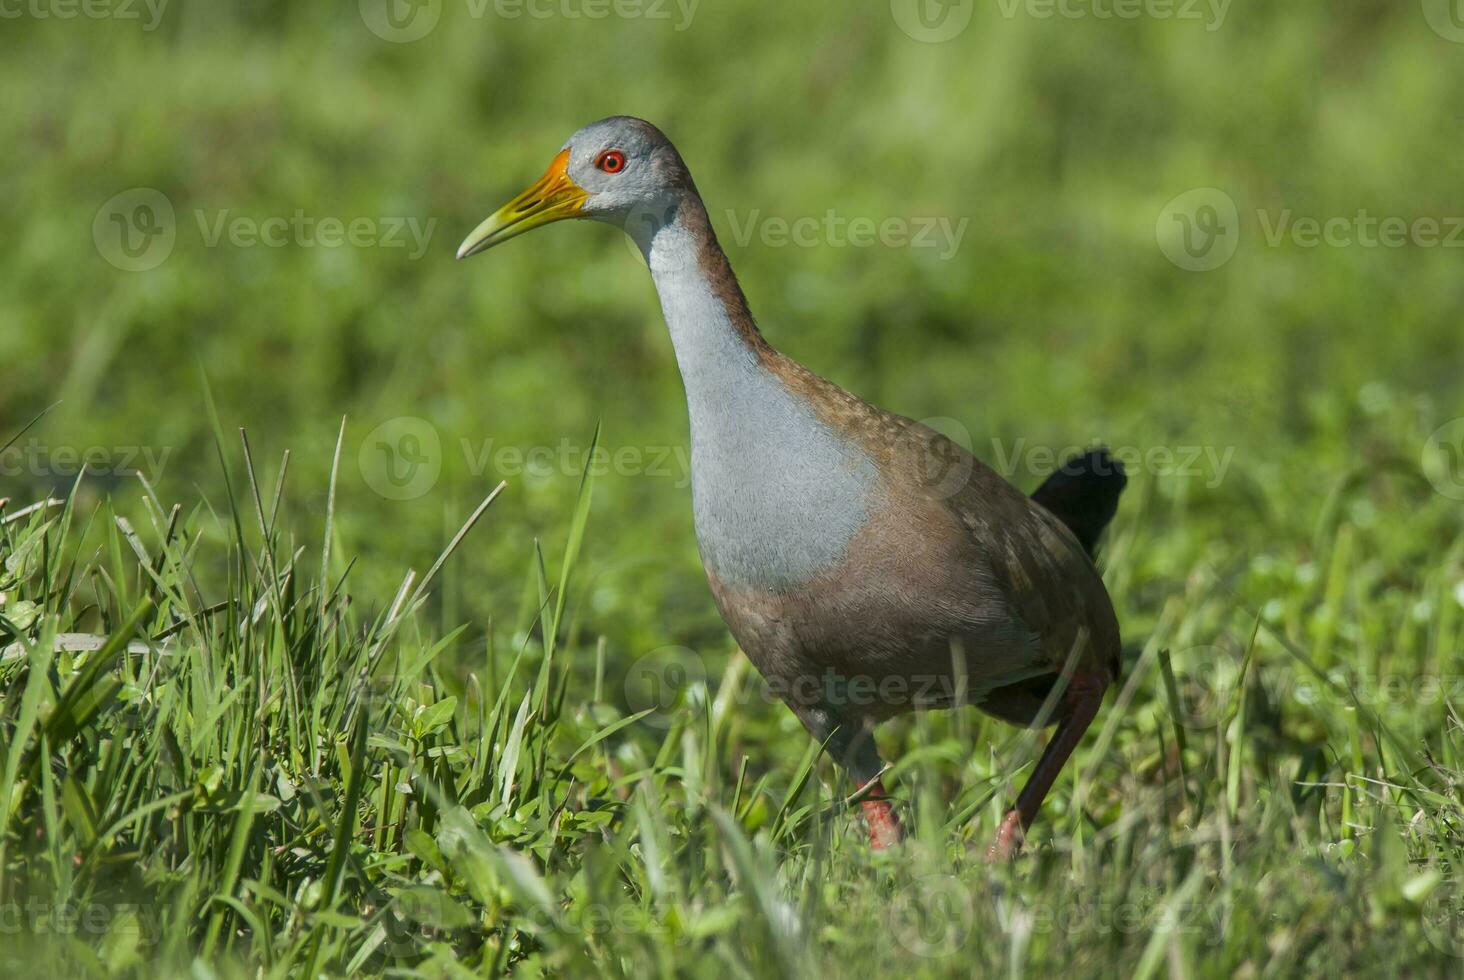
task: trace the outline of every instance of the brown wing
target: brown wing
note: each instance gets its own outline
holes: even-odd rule
[[[802,394],[827,425],[854,436],[873,458],[897,505],[911,513],[936,509],[950,515],[968,532],[971,548],[958,549],[963,573],[974,586],[999,593],[1000,601],[1037,639],[1041,655],[1053,673],[1062,670],[1075,646],[1081,642],[1079,666],[1099,667],[1117,678],[1120,646],[1118,626],[1108,594],[1090,557],[1069,529],[961,446],[927,426],[873,406],[774,351],[770,366],[793,389]],[[972,620],[988,626],[990,609],[971,609]]]
[[[921,423],[871,407],[880,424],[862,427],[881,456],[881,470],[903,484],[898,491],[911,498],[938,501],[966,529],[974,546],[969,558],[971,579],[993,585],[1017,619],[1037,636],[1043,657],[1053,672],[1061,671],[1076,645],[1081,645],[1078,664],[1102,667],[1117,677],[1120,647],[1118,626],[1107,591],[1091,558],[1069,528],[961,446]]]

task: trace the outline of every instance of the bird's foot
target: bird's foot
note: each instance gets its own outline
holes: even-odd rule
[[[865,822],[869,833],[871,848],[875,850],[883,850],[901,843],[904,838],[904,831],[901,823],[887,797],[881,781],[877,779],[865,789],[870,795],[860,802]]]
[[[1021,849],[1024,836],[1023,820],[1016,809],[1007,812],[996,837],[987,854],[987,863],[991,864],[1008,861],[1014,858]]]

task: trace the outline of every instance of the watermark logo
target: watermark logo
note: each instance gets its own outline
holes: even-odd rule
[[[1226,264],[1234,255],[1239,243],[1239,212],[1234,200],[1224,191],[1211,187],[1192,189],[1177,196],[1167,203],[1156,220],[1155,233],[1159,248],[1172,263],[1182,269],[1198,272],[1212,271]]]
[[[358,216],[350,218],[311,215],[298,208],[291,214],[260,217],[237,214],[227,208],[210,210],[195,208],[193,214],[200,241],[206,249],[227,246],[237,248],[358,248],[403,249],[410,261],[425,255],[434,233],[438,219],[409,216]],[[156,268],[170,256],[180,231],[170,198],[153,188],[134,188],[110,198],[98,211],[93,221],[93,238],[98,251],[110,264],[126,271],[146,271]]]
[[[154,483],[160,481],[174,450],[172,446],[101,446],[50,445],[33,438],[23,443],[16,443],[0,451],[0,477],[74,478],[83,471],[92,476],[108,476],[121,477],[141,473]]]
[[[1464,418],[1457,418],[1442,425],[1431,434],[1425,444],[1422,455],[1422,469],[1437,492],[1450,499],[1464,501]]]
[[[471,478],[546,480],[562,479],[577,480],[586,474],[594,477],[641,478],[667,481],[679,489],[691,486],[691,454],[687,445],[653,444],[585,444],[565,436],[556,443],[522,444],[501,441],[492,437],[479,439],[465,436],[444,442],[439,430],[429,420],[402,416],[379,424],[359,447],[360,469],[370,488],[391,499],[416,499],[433,489],[448,458],[461,462],[463,471]]]
[[[792,218],[764,214],[757,208],[741,217],[733,210],[726,211],[733,239],[739,247],[747,247],[755,238],[759,245],[768,248],[798,247],[867,248],[876,247],[938,250],[938,256],[943,262],[955,256],[970,222],[969,216],[955,220],[942,216],[894,216],[878,219],[866,216],[845,216],[830,208],[823,216],[803,216]]]
[[[618,447],[602,444],[591,447],[565,437],[555,445],[543,444],[527,446],[500,444],[490,437],[477,443],[467,438],[460,439],[459,444],[469,474],[476,478],[490,473],[495,479],[526,477],[543,480],[558,477],[576,479],[586,473],[597,478],[606,476],[637,477],[671,480],[679,488],[688,487],[691,481],[690,452],[685,445],[623,445]]]
[[[974,923],[975,909],[969,889],[958,877],[942,874],[931,874],[917,878],[899,893],[890,905],[889,930],[903,949],[917,956],[931,958],[950,956],[966,944]]]
[[[674,645],[659,648],[638,658],[630,667],[624,679],[624,690],[627,704],[633,713],[650,710],[643,720],[645,724],[662,729],[670,728],[676,713],[695,698],[706,694],[707,672],[705,663],[699,654],[687,647]]]
[[[1003,18],[1012,19],[1021,14],[1040,20],[1058,19],[1069,20],[1149,20],[1202,21],[1207,32],[1213,32],[1223,27],[1232,0],[997,0]]]
[[[975,6],[975,0],[890,0],[891,17],[902,32],[914,40],[925,43],[939,43],[951,40],[965,31],[971,22]]]
[[[1008,443],[1001,438],[992,438],[990,459],[997,471],[1009,479],[1036,477],[1044,479],[1060,469],[1070,475],[1091,470],[1085,454],[1088,447],[1105,446],[1110,466],[1091,468],[1095,475],[1108,477],[1119,465],[1129,477],[1141,473],[1174,479],[1201,481],[1206,489],[1216,489],[1222,484],[1234,460],[1235,447],[1206,445],[1106,445],[1096,438],[1087,447],[1075,444],[1063,447],[1028,442],[1024,437]]]
[[[291,216],[275,215],[262,218],[233,214],[231,209],[220,209],[210,214],[203,209],[195,209],[194,215],[202,242],[209,249],[224,243],[236,248],[266,247],[335,248],[346,246],[357,248],[407,249],[407,259],[416,261],[425,254],[436,227],[437,218],[429,218],[425,222],[416,217],[394,216],[341,218],[332,216],[314,217],[297,208]]]
[[[1362,208],[1353,215],[1336,215],[1324,218],[1296,215],[1288,208],[1275,213],[1258,210],[1257,216],[1267,247],[1277,248],[1288,242],[1297,248],[1310,249],[1325,246],[1335,248],[1464,248],[1464,217],[1430,217],[1377,216]]]
[[[358,464],[363,478],[369,487],[384,498],[400,501],[416,499],[428,493],[435,485],[441,472],[443,458],[441,440],[437,430],[427,419],[405,416],[387,420],[373,429],[362,442],[358,455]]]
[[[673,30],[679,33],[690,28],[701,0],[465,0],[466,15],[476,21],[490,17],[503,21],[564,19],[596,21],[610,19],[672,22]],[[442,0],[358,0],[360,15],[368,30],[383,40],[394,43],[408,43],[419,40],[435,30],[442,13]]]
[[[1195,730],[1212,730],[1230,711],[1235,710],[1244,676],[1244,658],[1242,652],[1231,641],[1219,644],[1192,647],[1176,652],[1175,657],[1181,664],[1176,669],[1176,692],[1178,703],[1170,706],[1178,722],[1185,728]]]
[[[169,198],[154,188],[139,187],[123,191],[105,202],[95,215],[92,231],[97,252],[109,263],[122,271],[139,272],[154,269],[167,259],[175,245],[177,230],[174,210]]]
[[[955,257],[970,223],[970,217],[955,219],[942,216],[894,216],[882,218],[843,215],[832,209],[819,216],[808,215],[791,217],[764,214],[759,208],[743,213],[730,209],[724,212],[732,243],[744,248],[754,243],[763,248],[867,248],[878,247],[934,251],[942,262]],[[662,239],[661,234],[676,223],[678,204],[674,198],[640,203],[632,207],[621,224],[628,237],[627,246],[635,255],[648,258],[653,272],[677,272],[697,255],[695,244],[674,230],[672,238]]]
[[[169,0],[0,0],[0,21],[27,18],[38,20],[70,20],[79,16],[94,20],[141,21],[143,32],[150,32],[158,28]]]
[[[442,0],[358,0],[360,16],[368,29],[379,38],[394,43],[409,43],[423,38],[436,27],[442,11]]]
[[[1419,913],[1423,932],[1430,943],[1439,951],[1451,956],[1464,958],[1464,888],[1456,876],[1448,876],[1440,871],[1435,871],[1440,877],[1420,906]]]
[[[1261,233],[1259,242],[1272,250],[1288,246],[1300,249],[1332,248],[1393,249],[1464,248],[1464,216],[1425,216],[1376,215],[1364,207],[1351,214],[1323,216],[1299,215],[1289,207],[1276,210],[1256,209],[1255,218]],[[1238,208],[1228,194],[1214,188],[1199,188],[1180,195],[1167,204],[1156,222],[1156,237],[1161,251],[1177,266],[1192,271],[1211,271],[1231,260],[1241,238]]]
[[[673,21],[673,30],[679,33],[690,27],[701,0],[467,0],[469,15],[478,20],[490,12],[499,19],[515,20],[525,17],[538,20],[557,18],[568,20],[603,20],[612,17],[624,20]]]
[[[1434,32],[1444,39],[1456,43],[1464,43],[1464,0],[1421,0],[1424,17]]]
[[[975,463],[971,452],[972,440],[969,430],[957,419],[946,417],[932,417],[906,425],[896,441],[896,457],[907,460],[907,471],[914,475],[922,487],[942,498],[950,498],[968,485]]]
[[[638,202],[627,213],[621,225],[626,234],[626,246],[633,254],[647,262],[653,273],[666,273],[680,271],[693,260],[698,250],[690,239],[676,240],[660,239],[661,234],[674,226],[678,216],[678,202],[673,196],[657,195],[649,200]]]
[[[161,938],[161,928],[154,906],[142,903],[101,903],[92,901],[51,903],[32,896],[22,901],[11,901],[0,904],[0,936],[12,937],[23,934],[33,937],[58,937],[95,939],[110,936],[128,940],[143,948],[154,946]]]

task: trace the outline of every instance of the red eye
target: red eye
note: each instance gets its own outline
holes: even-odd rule
[[[625,168],[626,160],[624,154],[617,150],[608,150],[599,155],[595,162],[596,167],[607,173],[614,174],[621,172]]]

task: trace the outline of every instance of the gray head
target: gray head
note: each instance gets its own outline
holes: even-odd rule
[[[479,252],[541,225],[568,218],[592,218],[624,226],[639,214],[662,214],[695,189],[684,163],[671,142],[654,125],[635,117],[615,116],[589,124],[572,135],[550,165],[543,177],[479,225],[464,241],[458,251],[459,259]]]

